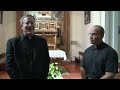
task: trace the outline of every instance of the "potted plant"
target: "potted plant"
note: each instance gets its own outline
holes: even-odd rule
[[[57,62],[53,62],[55,63],[51,63],[49,66],[49,70],[48,77],[46,78],[51,79],[57,79],[57,77],[62,77],[62,73],[61,72],[62,70],[59,66]]]

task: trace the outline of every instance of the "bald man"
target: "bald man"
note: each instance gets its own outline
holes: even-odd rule
[[[90,42],[92,45],[86,49],[84,53],[83,60],[81,62],[81,73],[82,79],[113,79],[115,75],[118,71],[118,55],[116,51],[110,46],[104,42],[103,42],[102,38],[103,40],[104,34],[104,28],[102,26],[98,25],[95,25],[90,28],[89,37]]]

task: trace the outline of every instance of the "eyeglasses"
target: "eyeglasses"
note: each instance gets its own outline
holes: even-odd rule
[[[98,34],[96,33],[88,33],[89,36],[98,36]]]

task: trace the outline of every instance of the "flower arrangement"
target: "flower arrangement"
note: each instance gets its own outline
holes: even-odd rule
[[[53,62],[55,63],[51,63],[49,66],[49,71],[47,79],[55,79],[59,76],[62,76],[62,72],[61,74],[62,69],[59,67],[57,62]]]

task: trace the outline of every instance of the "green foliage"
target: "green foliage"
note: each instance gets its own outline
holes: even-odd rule
[[[58,65],[58,63],[56,61],[55,63],[51,63],[49,66],[49,70],[48,77],[46,78],[50,79],[54,79],[58,76],[62,76],[61,72],[62,70]]]

